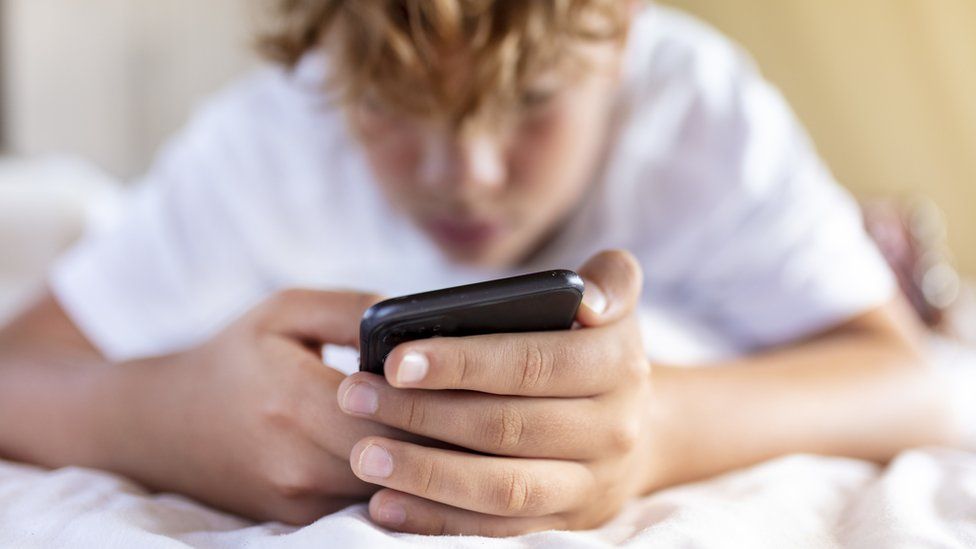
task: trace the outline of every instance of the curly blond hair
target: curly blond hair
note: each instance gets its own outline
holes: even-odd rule
[[[324,47],[330,58],[333,85],[337,87],[346,101],[356,101],[368,94],[397,111],[419,115],[442,115],[459,118],[479,110],[487,104],[510,104],[522,96],[533,76],[550,67],[572,64],[573,54],[567,46],[573,42],[614,40],[622,42],[627,32],[630,3],[626,0],[271,0],[273,29],[261,38],[260,48],[266,57],[291,67],[310,50]]]

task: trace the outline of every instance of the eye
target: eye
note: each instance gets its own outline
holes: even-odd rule
[[[527,90],[520,99],[521,108],[528,110],[540,109],[551,104],[558,97],[560,90],[554,88],[550,89]]]
[[[371,128],[388,127],[395,124],[402,125],[406,120],[404,116],[395,110],[387,101],[375,94],[371,93],[367,93],[359,97],[355,105],[355,111],[357,115],[355,119],[362,126]]]
[[[360,100],[360,105],[362,109],[368,112],[376,114],[382,114],[388,112],[389,110],[385,103],[374,93],[365,93]]]

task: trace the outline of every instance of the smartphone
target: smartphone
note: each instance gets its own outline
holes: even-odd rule
[[[534,332],[571,329],[584,291],[583,281],[577,273],[569,270],[553,270],[444,289],[385,300],[369,308],[363,315],[360,327],[360,370],[383,375],[386,357],[397,345],[409,341],[434,337],[456,337],[496,333]]]

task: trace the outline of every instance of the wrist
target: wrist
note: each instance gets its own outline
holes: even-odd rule
[[[658,365],[652,365],[651,374],[651,397],[648,405],[644,409],[648,435],[644,438],[647,445],[645,474],[642,485],[645,494],[673,485],[686,476],[683,472],[683,463],[691,457],[686,446],[689,437],[688,426],[683,424],[681,385],[684,379],[682,368]]]
[[[2,434],[4,454],[6,458],[54,468],[70,465],[97,467],[103,466],[104,419],[115,395],[111,389],[114,366],[108,364],[99,358],[67,352],[38,353],[34,351],[20,356],[4,356],[0,361],[5,361],[6,374],[0,378],[0,417],[18,418],[16,422],[5,422]]]
[[[96,468],[121,472],[120,467],[125,461],[124,453],[125,441],[131,438],[130,426],[134,423],[133,416],[138,412],[130,408],[131,403],[140,399],[132,393],[138,389],[132,369],[133,365],[125,363],[107,365],[93,376],[92,389],[89,398],[89,413],[85,423],[87,444],[84,449],[85,455],[84,464]]]
[[[150,464],[159,462],[159,451],[173,446],[168,434],[175,430],[166,427],[167,418],[178,412],[175,407],[166,403],[164,396],[174,389],[170,372],[174,367],[166,359],[160,358],[117,364],[104,369],[97,387],[97,394],[92,403],[93,414],[90,423],[90,461],[93,466],[119,473],[139,481],[149,482],[152,475],[144,468]],[[161,440],[164,448],[155,448]]]

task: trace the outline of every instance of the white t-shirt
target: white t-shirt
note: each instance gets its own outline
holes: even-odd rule
[[[711,29],[685,15],[660,7],[647,7],[633,23],[609,149],[580,210],[553,243],[523,271],[575,267],[601,248],[626,248],[636,255],[647,273],[642,308],[650,318],[645,335],[649,356],[669,360],[693,359],[695,345],[687,346],[689,329],[729,353],[784,343],[824,328],[886,302],[895,287],[887,267],[863,231],[855,202],[833,180],[781,96],[760,77],[748,57]],[[288,287],[360,289],[394,295],[508,275],[452,265],[426,237],[382,197],[357,142],[349,135],[339,110],[321,91],[328,65],[323,55],[308,55],[295,71],[271,67],[229,88],[204,106],[185,130],[169,143],[145,179],[133,191],[125,215],[108,230],[92,231],[54,267],[50,279],[53,291],[72,319],[109,358],[122,359],[176,351],[200,343],[271,292]]]

